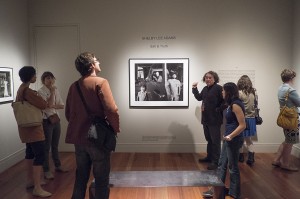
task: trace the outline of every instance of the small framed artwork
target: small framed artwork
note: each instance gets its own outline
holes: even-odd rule
[[[129,59],[130,83],[130,106],[133,107],[188,107],[189,103],[188,97],[189,70],[189,58],[183,58],[159,59],[153,58],[151,59]]]
[[[12,68],[0,67],[0,104],[8,103],[12,102],[14,98],[13,93],[13,70]]]

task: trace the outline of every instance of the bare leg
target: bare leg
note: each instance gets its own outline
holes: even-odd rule
[[[33,175],[34,185],[34,189],[38,191],[41,190],[42,190],[41,183],[40,184],[41,180],[41,178],[40,180],[41,176],[42,166],[33,166]]]
[[[290,171],[298,171],[298,168],[292,165],[290,161],[291,153],[293,144],[287,143],[283,143],[282,146],[281,155],[279,159],[277,155],[277,160],[281,161],[280,162],[273,162],[272,164],[275,166],[280,166],[282,169]],[[274,160],[276,161],[276,159]]]
[[[34,185],[33,176],[33,169],[32,164],[33,166],[33,160],[28,159],[24,160],[26,161],[27,173],[27,186],[30,187],[32,185]]]
[[[275,159],[274,158],[273,163],[280,163],[281,161],[283,151],[283,147],[285,142],[283,142],[278,149]]]
[[[33,194],[34,196],[43,197],[48,197],[52,195],[52,194],[42,189],[41,184],[41,179],[42,165],[34,165],[33,168],[33,175],[34,187]]]
[[[248,152],[254,152],[254,148],[253,150],[254,147],[251,137],[246,137],[245,139],[246,145]]]
[[[282,166],[287,167],[291,166],[290,165],[290,156],[293,144],[290,144],[287,143],[283,144],[282,156],[281,161],[282,159]]]

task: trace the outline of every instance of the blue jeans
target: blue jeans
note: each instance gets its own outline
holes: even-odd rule
[[[76,165],[77,166],[76,171],[76,176],[73,191],[72,199],[84,199],[86,193],[87,185],[90,175],[91,168],[93,165],[93,173],[95,180],[95,199],[108,199],[110,190],[109,187],[110,160],[110,154],[92,145],[88,146],[75,145]]]
[[[229,167],[230,178],[229,195],[230,195],[236,198],[240,198],[241,191],[240,188],[240,174],[238,164],[239,150],[242,146],[244,141],[243,137],[237,137],[235,138],[234,138],[230,141],[224,141],[223,144],[221,153],[218,166],[219,174],[221,179],[223,183],[225,183],[227,170],[227,167]]]
[[[61,127],[60,122],[56,123],[57,124],[52,124],[47,120],[44,119],[43,122],[43,126],[45,137],[45,160],[43,166],[44,173],[49,171],[49,157],[50,147],[51,149],[52,159],[56,168],[61,166],[61,161],[60,163],[58,148],[61,131]]]

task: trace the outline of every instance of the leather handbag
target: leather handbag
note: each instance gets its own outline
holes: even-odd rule
[[[76,86],[87,113],[91,119],[92,123],[89,130],[88,134],[88,138],[90,142],[94,144],[95,146],[99,147],[105,151],[110,152],[115,151],[117,141],[117,137],[116,134],[113,129],[109,123],[106,119],[106,118],[93,117],[87,105],[83,95],[80,88],[79,81],[76,81]],[[97,89],[101,89],[98,86]],[[100,102],[103,107],[101,100],[100,101]]]
[[[38,126],[42,125],[43,118],[42,111],[38,108],[31,104],[27,101],[20,101],[16,102],[13,102],[12,105],[13,110],[16,121],[19,127],[29,127]]]
[[[48,119],[51,124],[55,124],[59,122],[60,122],[60,117],[59,119],[58,113],[57,115],[56,113],[48,117]]]
[[[277,119],[277,125],[285,129],[293,130],[298,128],[298,113],[296,109],[296,107],[287,107],[287,105],[286,104],[288,99],[289,93],[290,88],[285,95],[285,104],[282,108],[281,106],[280,112]]]
[[[260,109],[258,107],[258,98],[256,94],[255,96],[254,103],[255,113],[255,117],[256,125],[261,125],[263,123],[263,119],[262,118],[259,114]]]

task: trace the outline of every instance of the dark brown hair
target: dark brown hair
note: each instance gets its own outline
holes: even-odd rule
[[[242,76],[241,76],[237,83],[238,90],[240,90],[244,92],[246,94],[248,94],[253,93],[255,96],[255,89],[254,89],[251,81],[249,77],[250,76],[244,75]]]
[[[95,55],[92,53],[88,52],[84,52],[77,56],[76,60],[75,61],[75,65],[77,70],[81,75],[82,76],[86,76],[91,74],[92,73],[92,69],[91,66],[95,61]]]
[[[289,81],[293,79],[295,76],[296,78],[296,72],[290,69],[284,69],[281,73],[281,78],[284,83]]]
[[[215,83],[219,83],[219,77],[217,73],[213,71],[208,71],[208,72],[204,74],[202,81],[205,82],[205,76],[208,74],[210,74],[214,77]]]
[[[225,91],[225,95],[224,99],[227,104],[230,105],[234,99],[238,98],[239,96],[239,94],[238,89],[236,84],[232,82],[228,82],[223,85],[223,90]]]
[[[55,79],[55,78],[52,72],[48,71],[46,71],[42,74],[41,79],[41,80],[44,85],[44,82],[47,77],[51,77],[51,78]]]
[[[35,74],[36,76],[36,71],[34,67],[32,66],[26,66],[22,67],[19,71],[19,76],[22,82],[25,83],[29,82],[32,78]]]

